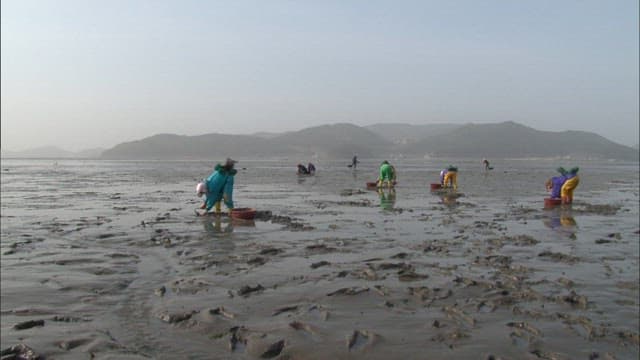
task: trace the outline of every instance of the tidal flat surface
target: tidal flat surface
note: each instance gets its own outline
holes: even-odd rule
[[[376,179],[378,161],[365,161],[353,172],[345,162],[316,162],[317,175],[303,178],[295,175],[295,164],[309,160],[239,161],[234,196],[237,207],[254,207],[260,212],[253,223],[193,214],[201,200],[194,195],[196,182],[210,173],[215,162],[40,160],[1,160],[1,346],[4,358],[10,353],[32,353],[55,359],[246,359],[263,358],[286,359],[438,359],[442,358],[501,359],[637,359],[639,354],[639,164],[635,163],[555,160],[492,161],[493,171],[484,172],[480,160],[454,160],[459,169],[459,194],[429,192],[429,186],[450,160],[393,161],[399,174],[395,192],[367,191],[365,183]],[[555,175],[555,167],[580,165],[580,182],[573,206],[543,210],[544,180]]]

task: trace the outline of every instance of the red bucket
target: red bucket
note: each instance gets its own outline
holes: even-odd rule
[[[556,206],[561,205],[561,199],[555,198],[545,198],[544,201],[544,207],[547,208],[551,208]]]
[[[248,220],[252,220],[255,218],[256,214],[256,209],[252,208],[233,208],[231,212],[231,217],[237,219]]]
[[[438,190],[442,188],[442,185],[439,183],[431,183],[430,186],[431,190]]]
[[[367,182],[366,184],[366,188],[369,189],[377,189],[377,182]]]

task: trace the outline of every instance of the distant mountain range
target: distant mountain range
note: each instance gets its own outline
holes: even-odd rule
[[[53,159],[70,158],[82,158],[93,159],[98,158],[101,156],[105,149],[100,148],[88,149],[76,152],[69,151],[53,146],[46,146],[26,150],[24,151],[11,151],[1,150],[1,158],[49,158]]]
[[[568,157],[579,159],[606,159],[639,160],[639,151],[633,148],[615,143],[597,134],[580,131],[571,131],[555,132],[541,131],[513,122],[503,122],[505,123],[476,125],[472,124],[462,126],[440,136],[433,136],[403,147],[401,152],[409,155],[432,154],[436,156],[443,156],[464,157],[472,155],[495,158]]]
[[[267,139],[257,136],[243,135],[210,134],[194,136],[187,136],[168,134],[161,134],[135,141],[122,143],[102,153],[102,158],[111,159],[208,159],[227,155],[237,157],[264,157],[283,156],[291,151],[289,147],[272,139]]]
[[[445,134],[463,126],[458,124],[433,124],[423,125],[401,124],[376,124],[367,126],[366,128],[382,136],[396,144],[408,144],[416,142],[426,138]]]
[[[228,157],[260,159],[260,158],[291,157],[301,160],[316,158],[331,159],[349,159],[355,154],[362,158],[401,156],[407,158],[440,157],[537,158],[549,158],[568,157],[576,159],[609,159],[638,161],[640,157],[639,149],[618,144],[594,133],[578,131],[551,132],[538,130],[513,122],[488,124],[468,124],[464,125],[446,124],[413,125],[409,124],[377,124],[363,127],[344,123],[312,127],[297,131],[282,133],[260,133],[249,135],[208,134],[193,136],[161,134],[134,141],[122,143],[100,153],[73,153],[54,148],[43,148],[11,155],[3,151],[2,157],[80,157],[110,159],[217,159]]]
[[[356,153],[362,158],[383,157],[393,154],[414,158],[433,157],[545,158],[568,157],[579,159],[604,159],[639,160],[639,154],[637,149],[615,143],[593,133],[577,131],[551,132],[541,131],[512,122],[489,124],[469,124],[465,125],[445,124],[416,125],[404,124],[379,124],[362,127],[345,123],[318,126],[281,134],[265,133],[250,135],[234,135],[212,134],[195,136],[157,135],[137,141],[120,144],[102,154],[104,159],[201,159],[222,158],[227,156],[251,158],[285,157],[292,156],[303,160],[314,157],[331,159],[344,158],[348,159]]]

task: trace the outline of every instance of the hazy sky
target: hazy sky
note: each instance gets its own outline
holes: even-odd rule
[[[159,133],[194,134],[297,130],[308,126],[339,122],[364,125],[382,122],[399,122],[419,124],[516,121],[541,130],[589,130],[626,145],[638,144],[639,120],[639,12],[637,0],[589,1],[550,0],[512,1],[471,0],[405,1],[340,0],[294,1],[77,0],[1,0],[1,148],[15,150],[52,144],[71,150],[109,146]]]

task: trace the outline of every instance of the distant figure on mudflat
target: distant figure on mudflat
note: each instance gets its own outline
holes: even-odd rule
[[[309,163],[308,164],[307,168],[308,174],[313,175],[315,174],[316,169],[314,165],[315,164]]]
[[[483,162],[485,169],[485,171],[491,170],[493,169],[490,165],[489,161],[485,158],[484,160],[483,158]]]
[[[352,159],[352,162],[351,167],[354,169],[356,169],[357,165],[359,162],[359,160],[357,158],[357,154],[355,154]]]
[[[302,164],[298,164],[297,167],[297,174],[300,175],[307,175],[309,174],[309,170],[303,165]]]

